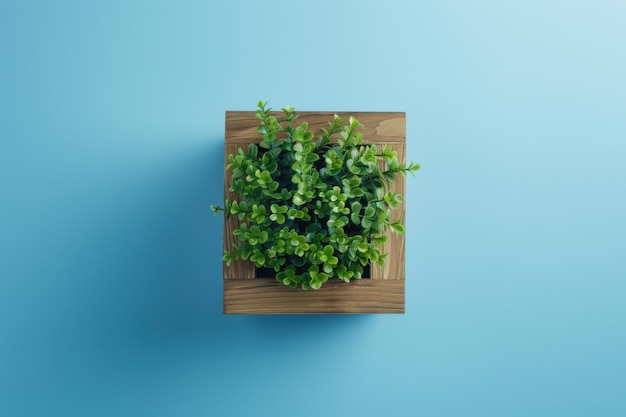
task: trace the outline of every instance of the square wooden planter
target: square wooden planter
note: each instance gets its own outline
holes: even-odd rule
[[[223,265],[223,305],[225,314],[303,314],[326,313],[405,313],[405,236],[387,231],[389,238],[382,251],[389,254],[384,269],[371,265],[371,277],[346,283],[332,278],[319,290],[292,289],[271,278],[255,278],[255,266],[249,261],[235,260],[229,266]],[[356,117],[364,126],[362,143],[388,144],[397,152],[399,161],[404,163],[406,152],[406,113],[394,112],[298,112],[299,122],[308,121],[310,131],[318,135],[323,127],[327,127],[335,113],[346,120],[351,116]],[[225,127],[225,168],[230,154],[236,153],[239,147],[247,148],[248,143],[260,143],[260,135],[256,132],[259,122],[253,111],[227,111]],[[224,217],[224,250],[231,250],[235,239],[231,232],[240,225],[236,216]],[[392,185],[391,191],[405,195],[404,177],[398,176]],[[228,191],[231,185],[230,173],[225,169],[225,197],[231,201],[237,196]],[[398,209],[392,211],[392,220],[405,219],[405,207],[403,202]]]

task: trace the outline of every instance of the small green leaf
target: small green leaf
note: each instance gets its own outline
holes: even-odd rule
[[[366,229],[370,229],[372,226],[372,220],[366,217],[365,217],[361,219],[361,226]]]
[[[295,193],[292,200],[294,204],[300,206],[304,204],[305,202],[301,195]]]
[[[405,233],[405,229],[403,225],[402,225],[400,221],[392,223],[389,224],[389,225],[391,229],[395,232],[399,234],[403,234]]]

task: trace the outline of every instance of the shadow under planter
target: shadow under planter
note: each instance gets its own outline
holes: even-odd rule
[[[388,254],[384,268],[371,264],[370,279],[353,280],[348,283],[338,280],[329,280],[318,290],[292,289],[273,279],[257,278],[253,262],[239,259],[232,261],[229,266],[223,264],[223,302],[225,314],[305,314],[328,313],[405,313],[405,236],[386,230],[388,238],[380,252]],[[397,154],[399,162],[404,163],[406,154],[406,115],[400,112],[356,112],[352,113],[316,112],[298,112],[299,120],[308,122],[310,131],[319,134],[336,113],[343,118],[356,117],[363,125],[363,144],[389,145]],[[236,153],[239,147],[246,147],[251,143],[258,143],[258,120],[254,111],[226,111],[225,137],[225,167],[228,162],[228,155]],[[236,216],[224,216],[224,250],[231,251],[236,239],[232,232],[240,226]],[[405,177],[398,176],[390,185],[390,191],[405,196]],[[230,192],[231,177],[225,168],[225,199],[234,200],[236,195]],[[403,201],[399,207],[391,212],[392,221],[400,219],[404,222],[405,206]]]

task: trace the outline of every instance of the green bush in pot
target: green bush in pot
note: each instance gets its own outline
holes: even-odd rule
[[[256,116],[260,121],[257,131],[261,137],[259,142],[228,156],[228,168],[232,175],[231,191],[238,195],[239,199],[224,202],[223,208],[212,204],[211,208],[215,213],[224,212],[228,216],[237,216],[241,223],[233,232],[237,239],[232,252],[225,252],[223,258],[227,265],[233,260],[239,258],[251,261],[258,268],[269,268],[273,270],[278,281],[293,288],[318,289],[330,278],[346,281],[361,278],[366,267],[374,262],[383,267],[387,254],[381,252],[381,248],[387,237],[384,232],[388,228],[397,233],[405,233],[401,221],[390,221],[390,213],[402,201],[403,196],[389,191],[388,185],[396,176],[417,171],[420,165],[412,163],[408,166],[399,163],[396,153],[387,145],[362,144],[362,125],[353,116],[345,123],[337,114],[317,138],[309,131],[307,122],[295,123],[298,117],[293,107],[285,107],[278,118],[265,103],[259,101]]]

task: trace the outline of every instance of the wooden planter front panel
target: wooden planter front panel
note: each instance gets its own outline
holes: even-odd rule
[[[380,252],[389,254],[383,269],[373,265],[370,279],[352,280],[349,284],[332,278],[318,290],[291,289],[272,278],[255,278],[255,268],[251,261],[235,260],[229,266],[223,265],[224,300],[224,314],[298,314],[321,313],[405,313],[405,236],[387,231],[389,238]],[[399,162],[405,162],[406,124],[405,113],[377,112],[334,113],[330,112],[298,112],[298,122],[308,121],[310,129],[316,136],[321,133],[321,128],[326,127],[336,114],[346,121],[352,115],[363,124],[363,143],[391,146],[398,154]],[[227,111],[225,135],[225,198],[231,201],[238,199],[236,195],[228,191],[231,185],[231,172],[226,170],[228,155],[236,153],[239,147],[246,149],[250,143],[259,143],[261,138],[256,131],[260,121],[255,116],[256,112]],[[236,216],[224,216],[224,249],[230,251],[236,239],[232,233],[240,224]],[[405,180],[399,174],[392,184],[391,191],[405,195]],[[403,202],[397,210],[392,210],[392,220],[405,219],[405,206]]]

